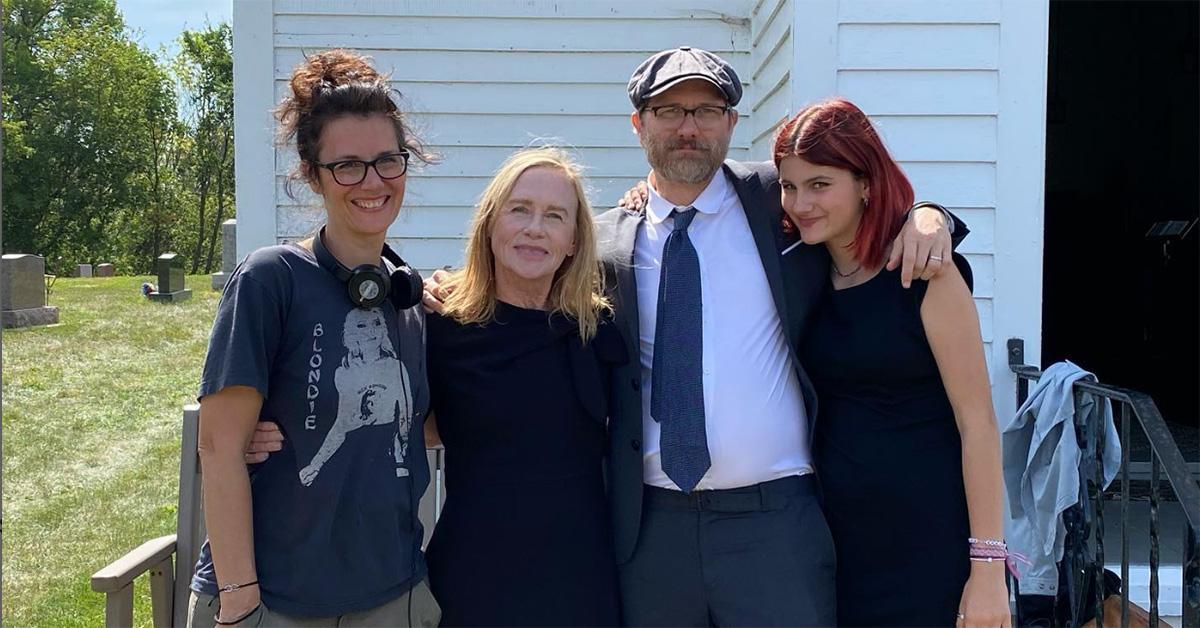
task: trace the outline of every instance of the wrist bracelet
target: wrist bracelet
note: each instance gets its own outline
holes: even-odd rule
[[[1006,547],[1006,542],[1002,540],[992,539],[979,539],[972,537],[967,539],[968,543],[974,545],[979,544],[997,547]]]
[[[219,593],[227,593],[239,590],[239,589],[248,587],[259,584],[257,580],[256,580],[241,584],[228,584],[218,588]]]
[[[219,619],[220,611],[218,611],[214,616],[214,621],[216,625],[232,625],[240,623],[260,609],[261,605],[261,600],[257,605],[239,617],[233,620],[223,621]]]

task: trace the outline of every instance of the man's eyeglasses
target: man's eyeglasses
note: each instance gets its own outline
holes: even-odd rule
[[[664,105],[666,106],[647,107],[643,110],[649,110],[657,119],[670,124],[681,124],[689,113],[698,125],[715,125],[724,119],[726,114],[733,108],[726,106],[705,105],[693,108],[687,108],[676,105]]]
[[[402,150],[396,153],[387,154],[370,161],[354,160],[345,160],[325,163],[313,162],[317,166],[328,169],[337,183],[344,186],[352,186],[361,183],[366,177],[369,168],[373,167],[380,178],[387,180],[399,178],[405,174],[410,154],[407,150]]]

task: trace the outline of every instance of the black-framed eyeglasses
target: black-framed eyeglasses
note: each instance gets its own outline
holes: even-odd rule
[[[366,177],[369,168],[373,167],[380,178],[387,180],[399,178],[405,174],[410,155],[408,151],[403,149],[398,152],[383,155],[371,161],[355,160],[344,160],[326,163],[314,162],[316,166],[328,169],[337,183],[344,186],[352,186],[361,183]]]
[[[680,123],[690,114],[698,125],[713,125],[723,120],[726,114],[733,109],[729,106],[704,105],[693,108],[687,108],[676,105],[666,105],[662,106],[648,107],[642,109],[650,111],[658,119],[668,123]]]

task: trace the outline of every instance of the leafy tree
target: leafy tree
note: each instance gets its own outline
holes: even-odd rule
[[[113,0],[4,0],[4,83],[5,176],[3,182],[6,204],[5,245],[8,250],[41,253],[61,272],[74,263],[119,259],[125,269],[146,270],[152,261],[141,257],[144,251],[122,249],[129,239],[117,229],[145,229],[155,209],[155,173],[161,173],[153,146],[156,138],[165,138],[175,125],[175,93],[171,78],[152,55],[130,39]]]
[[[186,96],[184,121],[192,138],[186,176],[196,202],[194,230],[191,240],[192,273],[202,268],[207,272],[215,268],[220,242],[220,225],[232,211],[234,197],[232,32],[229,25],[225,23],[194,31],[184,31],[179,40],[181,48],[175,64],[175,72]]]

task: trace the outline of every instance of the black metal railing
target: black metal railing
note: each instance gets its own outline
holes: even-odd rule
[[[1135,423],[1142,429],[1150,445],[1149,510],[1150,551],[1149,556],[1149,625],[1157,628],[1159,619],[1159,586],[1160,536],[1159,515],[1161,479],[1163,475],[1181,506],[1186,522],[1182,560],[1182,625],[1200,628],[1200,514],[1200,489],[1151,396],[1141,392],[1087,381],[1077,381],[1073,388],[1077,408],[1085,395],[1100,396],[1112,402],[1120,421],[1122,449],[1120,504],[1121,522],[1121,577],[1125,593],[1121,611],[1121,626],[1129,626],[1129,568],[1130,426]],[[1080,460],[1080,502],[1062,514],[1067,532],[1061,570],[1067,570],[1064,581],[1068,612],[1064,622],[1071,626],[1080,626],[1086,603],[1094,603],[1096,626],[1104,626],[1105,577],[1103,452],[1106,427],[1100,420],[1088,425],[1078,413],[1075,428],[1080,441],[1094,444],[1085,452],[1095,460]],[[1042,370],[1024,363],[1024,347],[1022,339],[1008,339],[1009,368],[1017,377],[1017,406],[1022,406],[1028,397],[1029,383],[1042,377]],[[1095,589],[1094,599],[1084,599],[1089,589]]]

